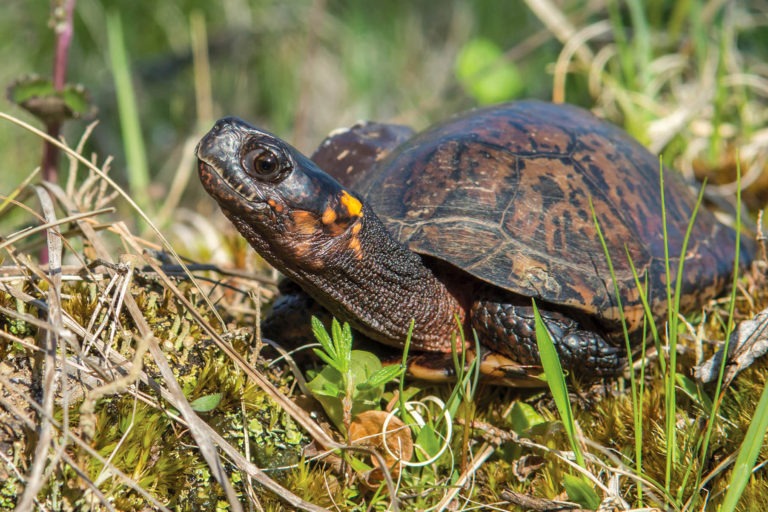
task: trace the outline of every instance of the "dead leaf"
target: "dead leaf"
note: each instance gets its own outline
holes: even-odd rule
[[[383,457],[387,465],[386,469],[392,472],[392,476],[396,478],[400,471],[403,462],[407,462],[411,460],[413,453],[413,444],[410,430],[399,418],[395,417],[384,411],[365,411],[354,418],[349,428],[349,437],[351,444],[366,447],[378,451]],[[368,483],[381,481],[383,477],[382,468],[375,457],[370,460],[376,468],[368,477]],[[386,436],[382,435],[387,417],[390,417],[387,425]],[[384,439],[386,439],[388,450],[384,448]]]

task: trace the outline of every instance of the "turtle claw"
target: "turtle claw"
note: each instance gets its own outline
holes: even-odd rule
[[[483,381],[492,384],[520,388],[529,388],[542,387],[546,382],[538,377],[541,373],[541,367],[522,365],[500,353],[482,349],[479,362],[480,372]],[[409,357],[407,363],[407,373],[409,377],[430,382],[456,382],[459,376],[457,375],[453,353],[421,353]],[[468,350],[465,359],[465,372],[470,371],[472,364],[476,358],[476,353],[472,350]]]

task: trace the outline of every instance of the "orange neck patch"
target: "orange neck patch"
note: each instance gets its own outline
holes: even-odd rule
[[[351,195],[344,189],[341,194],[339,199],[341,204],[346,210],[349,217],[360,217],[362,212],[362,203]]]
[[[317,232],[319,225],[317,217],[314,213],[304,210],[296,210],[290,213],[296,232],[303,235],[311,235]]]
[[[323,213],[321,220],[323,224],[327,226],[332,224],[336,221],[337,217],[336,211],[332,206],[328,206]]]
[[[362,212],[363,206],[361,202],[346,191],[342,190],[340,194],[325,207],[321,214],[314,213],[306,210],[295,210],[291,212],[291,218],[296,233],[304,235],[319,234],[323,232],[335,237],[344,234],[352,226],[349,243],[350,248],[359,255],[360,245],[357,236],[363,225],[357,221],[363,216]]]

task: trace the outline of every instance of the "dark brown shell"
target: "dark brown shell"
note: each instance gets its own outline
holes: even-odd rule
[[[486,282],[520,295],[581,310],[611,324],[619,315],[607,261],[593,221],[590,199],[607,243],[631,332],[642,326],[642,307],[625,248],[640,276],[648,275],[655,316],[661,312],[666,298],[659,159],[619,129],[573,106],[526,101],[472,111],[436,126],[401,145],[372,172],[361,173],[350,186],[365,198],[394,235],[413,251],[444,260]],[[703,209],[698,212],[685,257],[682,308],[689,309],[726,288],[733,263],[735,234]],[[675,172],[666,171],[664,181],[670,265],[674,274],[695,198]]]

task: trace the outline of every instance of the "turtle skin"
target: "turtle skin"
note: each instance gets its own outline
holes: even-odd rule
[[[475,330],[484,349],[502,355],[511,374],[534,373],[539,364],[531,302],[535,299],[553,337],[564,367],[586,375],[611,375],[620,370],[626,357],[620,308],[626,320],[630,343],[636,346],[642,338],[644,314],[632,267],[647,284],[652,321],[660,323],[666,315],[665,229],[673,284],[681,257],[685,268],[681,278],[681,311],[690,311],[727,289],[732,277],[735,233],[706,210],[697,211],[684,255],[680,253],[696,201],[676,172],[660,172],[659,160],[623,131],[580,108],[526,100],[475,110],[452,118],[415,136],[403,126],[368,124],[332,135],[317,150],[312,160],[364,203],[368,218],[376,216],[393,239],[418,257],[458,304],[466,328]],[[378,341],[396,346],[403,341],[390,333],[379,335],[373,322],[359,321],[365,312],[350,314],[310,286],[301,286],[324,307]],[[377,252],[377,241],[387,236],[376,230],[364,249],[356,252],[357,259]],[[742,266],[752,260],[753,243],[742,236]],[[395,309],[391,296],[372,302],[369,309]],[[599,223],[616,277],[614,282],[596,227]],[[228,213],[255,248],[264,247]],[[446,352],[451,345],[435,347],[425,344],[416,348]],[[279,325],[281,306],[265,324]],[[371,291],[376,285],[360,278],[359,289]],[[440,292],[432,288],[421,297],[425,303]],[[219,201],[226,214],[233,205]]]

